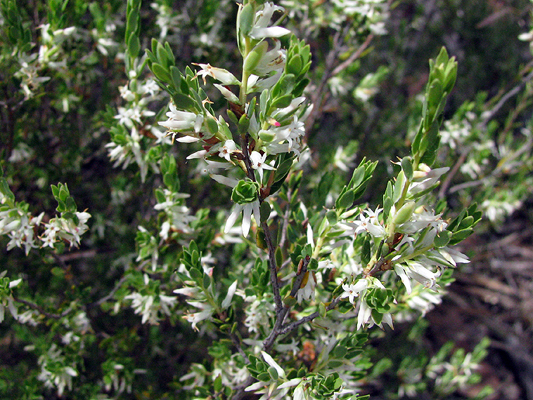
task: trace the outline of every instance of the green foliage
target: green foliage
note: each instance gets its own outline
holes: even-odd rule
[[[400,56],[393,51],[415,44],[399,35],[385,36],[385,24],[393,11],[386,1],[360,2],[282,1],[283,7],[259,0],[187,2],[46,0],[31,10],[22,2],[0,0],[0,82],[4,128],[0,134],[0,233],[3,252],[0,264],[0,319],[6,338],[0,370],[0,393],[11,398],[241,398],[247,394],[275,399],[365,399],[372,382],[382,382],[390,397],[406,395],[444,398],[480,380],[474,370],[486,354],[488,342],[484,339],[471,354],[450,344],[430,355],[421,347],[423,330],[418,321],[401,346],[380,347],[380,338],[399,338],[391,329],[399,321],[415,321],[438,303],[453,279],[453,269],[468,259],[452,247],[475,232],[485,211],[495,221],[530,195],[532,162],[530,73],[525,68],[517,86],[521,94],[505,119],[497,113],[509,96],[482,93],[462,104],[461,67],[441,44],[422,55]],[[438,55],[430,62],[425,94],[417,98],[404,72],[410,68],[423,77],[429,52]],[[424,12],[415,10],[412,21],[401,19],[408,32]],[[236,36],[227,26],[236,26]]]

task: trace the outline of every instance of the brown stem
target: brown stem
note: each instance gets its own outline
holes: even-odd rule
[[[64,317],[69,314],[72,310],[70,307],[68,308],[60,314],[56,314],[47,312],[43,308],[36,304],[26,300],[18,298],[14,296],[13,295],[13,300],[19,303],[26,305],[31,308],[46,316],[47,317],[55,319],[59,319]]]
[[[301,325],[305,323],[310,322],[316,318],[321,314],[317,311],[299,320],[286,325],[281,328],[279,334],[281,335],[286,334],[292,331]],[[326,308],[326,310],[329,311],[335,308],[341,300],[340,297],[336,297]]]
[[[267,338],[263,343],[263,350],[268,352],[270,350],[278,336],[281,334],[282,327],[286,317],[290,310],[290,305],[284,305],[282,309],[277,314],[276,321],[273,329],[270,334]],[[295,297],[307,272],[307,269],[310,261],[310,257],[308,256],[301,261],[301,268],[293,284],[290,294],[291,297]]]
[[[281,299],[279,282],[277,275],[277,269],[275,255],[275,248],[274,244],[272,240],[270,229],[266,221],[261,223],[263,229],[265,234],[265,240],[267,244],[268,250],[268,261],[270,272],[270,276],[276,309],[276,314],[278,318],[283,308],[283,304]]]

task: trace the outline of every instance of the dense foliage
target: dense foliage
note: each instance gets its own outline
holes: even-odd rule
[[[317,399],[418,398],[444,399],[480,381],[476,369],[486,353],[487,339],[469,353],[451,343],[430,354],[424,346],[425,314],[444,297],[455,270],[469,261],[457,246],[483,225],[497,227],[532,194],[533,174],[531,103],[533,94],[528,1],[517,1],[505,7],[492,2],[351,0],[266,2],[261,0],[143,1],[34,0],[27,2],[0,0],[0,75],[2,128],[0,132],[0,328],[1,336],[0,393],[13,399],[242,399]],[[486,388],[473,395],[482,400],[491,390]]]

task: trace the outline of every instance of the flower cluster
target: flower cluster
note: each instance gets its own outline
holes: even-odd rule
[[[32,332],[46,332],[25,349],[37,351],[27,396],[45,390],[60,397],[137,396],[157,373],[154,365],[165,366],[164,352],[175,351],[210,355],[201,363],[185,363],[171,382],[177,397],[189,398],[334,399],[358,397],[363,383],[390,361],[372,368],[367,346],[371,326],[378,325],[387,335],[398,321],[414,320],[440,301],[455,265],[469,261],[453,247],[471,234],[481,215],[474,204],[452,217],[443,202],[436,202],[433,193],[450,170],[438,150],[440,142],[439,129],[446,97],[453,87],[457,66],[444,49],[430,64],[429,81],[417,131],[412,135],[410,153],[389,167],[395,174],[382,193],[366,193],[378,163],[364,159],[356,166],[358,142],[328,146],[320,155],[307,148],[306,125],[315,128],[326,101],[347,95],[368,106],[387,70],[382,68],[355,83],[357,60],[375,34],[383,34],[388,2],[384,0],[335,0],[320,3],[284,1],[292,10],[264,0],[206,2],[206,12],[192,13],[195,2],[177,5],[159,0],[141,11],[141,0],[113,1],[107,6],[50,0],[50,23],[39,28],[42,46],[38,57],[28,56],[31,45],[13,59],[26,61],[16,76],[28,98],[42,82],[45,63],[48,71],[84,77],[64,56],[63,49],[89,38],[91,50],[81,59],[96,73],[113,71],[108,64],[94,68],[94,60],[110,61],[116,49],[120,74],[126,71],[128,82],[115,85],[122,104],[103,113],[111,141],[98,144],[116,165],[135,172],[113,174],[111,207],[92,212],[101,228],[84,252],[62,253],[79,245],[92,215],[78,209],[66,185],[51,186],[58,205],[55,217],[33,216],[25,203],[17,203],[7,184],[24,180],[0,177],[0,234],[9,236],[8,249],[19,246],[34,257],[54,251],[54,257],[46,257],[38,272],[40,292],[22,284],[28,273],[26,266],[0,274],[0,322],[9,312],[14,317],[3,324],[23,324],[17,337],[27,341]],[[474,355],[429,361],[428,376],[441,387],[463,385],[473,373],[477,362]],[[299,29],[285,18],[299,13],[316,25],[301,28],[324,44],[322,30],[334,33],[322,53],[330,60],[324,65],[319,51],[312,59],[319,64],[311,76],[323,78],[308,90],[311,48],[290,33]],[[232,71],[220,67],[224,54],[217,61],[205,45],[213,43],[213,55],[224,52],[221,37],[215,37],[236,10],[239,65]],[[501,165],[512,170],[523,154],[508,141],[483,149],[496,158],[511,154]],[[65,28],[59,3],[79,12],[80,22],[92,16],[90,31]],[[36,149],[26,148],[17,131],[8,163],[38,156]],[[453,150],[464,148],[466,127],[478,126],[479,112],[457,133],[441,140]],[[158,38],[142,56],[144,22],[152,15]],[[56,106],[65,119],[75,93],[67,79]],[[416,394],[416,380],[425,377],[413,369],[400,393]],[[203,60],[184,69],[172,49]],[[109,16],[118,10],[126,12],[125,25]],[[10,30],[26,28],[20,20],[8,21]],[[12,1],[2,1],[2,16],[12,17],[3,9],[17,5]],[[314,111],[305,98],[308,93],[317,101]],[[140,339],[148,342],[147,351],[138,352]],[[467,163],[450,171],[466,173]],[[82,181],[92,190],[97,187],[89,178]],[[124,33],[124,43],[115,42],[117,33]],[[493,197],[493,208],[506,199]],[[94,249],[104,241],[106,253]],[[117,255],[116,260],[107,263],[107,254]],[[96,368],[86,374],[86,361]],[[195,334],[182,336],[190,325]],[[162,393],[154,384],[154,397]],[[144,381],[134,376],[146,372]],[[475,178],[482,179],[481,165]],[[189,51],[181,51],[187,39]],[[114,100],[106,93],[106,104]]]
[[[44,215],[43,213],[36,217],[32,216],[24,207],[11,208],[8,206],[0,206],[0,234],[7,235],[10,239],[6,248],[10,250],[16,247],[20,248],[24,247],[25,253],[28,254],[31,249],[39,247],[35,235],[35,228],[39,226]]]
[[[56,344],[52,344],[46,353],[40,356],[38,360],[41,370],[38,379],[43,382],[46,387],[55,387],[59,396],[61,396],[66,389],[71,390],[73,383],[73,378],[79,375],[76,369],[75,363],[67,361],[62,351]]]
[[[163,240],[167,240],[169,236],[169,231],[190,232],[190,223],[194,221],[195,217],[190,215],[188,207],[182,204],[182,199],[190,197],[188,194],[175,193],[167,189],[163,189],[164,201],[157,203],[154,207],[154,209],[164,211],[166,215],[167,220],[162,223],[159,235]]]
[[[10,239],[6,248],[10,250],[16,247],[23,248],[27,256],[32,248],[45,247],[49,247],[53,248],[58,239],[62,239],[68,242],[72,246],[79,246],[81,237],[88,229],[87,222],[91,215],[86,212],[77,212],[74,201],[68,196],[68,189],[62,192],[62,199],[58,201],[65,201],[67,197],[71,199],[69,213],[65,213],[58,217],[52,219],[43,225],[45,230],[41,237],[36,234],[40,227],[44,216],[44,212],[35,217],[28,211],[29,205],[23,202],[16,202],[15,197],[9,188],[4,178],[0,176],[0,235],[7,235]],[[58,210],[63,212],[68,210],[60,206]],[[53,192],[57,188],[53,185]],[[63,184],[59,186],[63,189]]]
[[[52,248],[59,238],[69,242],[70,246],[76,246],[80,244],[81,237],[88,229],[87,222],[91,215],[86,212],[75,212],[76,219],[56,218],[51,219],[48,223],[44,224],[45,230],[41,238],[44,247],[48,246]]]
[[[146,137],[156,139],[155,143],[170,144],[169,138],[156,127],[146,122],[149,118],[154,116],[155,112],[148,110],[148,105],[160,97],[160,89],[152,79],[148,78],[143,80],[139,77],[144,61],[138,59],[128,74],[129,82],[124,86],[120,88],[121,97],[127,102],[126,106],[118,108],[118,113],[113,117],[119,123],[112,128],[112,141],[106,145],[111,160],[115,161],[114,167],[120,166],[124,169],[134,162],[140,167],[142,181],[146,178],[149,165],[157,171],[157,165],[150,159],[149,154],[145,149],[147,145]]]
[[[276,13],[283,11],[282,7],[267,2],[260,6],[250,4],[240,7],[238,27],[240,50],[244,60],[242,80],[237,79],[230,71],[207,64],[195,64],[200,68],[194,76],[187,74],[184,78],[189,87],[188,91],[197,91],[202,101],[186,109],[180,108],[176,100],[169,105],[168,120],[158,123],[166,128],[176,141],[186,143],[199,142],[204,149],[191,155],[189,159],[200,158],[210,163],[216,163],[227,172],[225,176],[211,172],[212,178],[233,188],[232,200],[236,203],[226,225],[225,232],[229,231],[239,216],[243,212],[242,233],[246,237],[250,229],[252,213],[259,225],[259,206],[274,183],[277,167],[281,156],[292,152],[298,155],[304,150],[303,138],[305,134],[302,118],[306,109],[304,97],[300,96],[303,86],[295,90],[294,86],[298,79],[309,67],[309,50],[297,41],[292,42],[289,50],[281,49],[280,41],[276,39],[291,33],[286,29],[270,22]],[[237,124],[241,144],[235,142],[228,123],[220,116],[215,115],[197,82],[196,77],[202,77],[205,85],[207,76],[221,83],[214,85],[232,106],[228,111],[231,121]],[[261,93],[252,104],[246,103],[247,96],[255,93]],[[239,94],[233,92],[230,86],[237,86]],[[269,49],[269,39],[273,40],[274,46]],[[233,178],[244,174],[244,180]]]

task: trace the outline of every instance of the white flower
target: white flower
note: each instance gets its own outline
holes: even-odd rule
[[[272,38],[278,38],[286,35],[290,33],[288,29],[277,26],[267,26],[270,24],[272,16],[275,11],[284,11],[283,7],[272,5],[274,4],[270,2],[266,2],[261,10],[257,11],[255,17],[253,26],[249,36],[255,39],[261,39],[269,37]]]
[[[299,154],[303,147],[302,140],[305,134],[304,123],[298,120],[298,119],[295,115],[292,122],[288,125],[271,127],[267,130],[261,130],[259,133],[261,139],[268,144],[265,145],[268,154],[278,154],[293,151],[297,154]]]
[[[0,304],[0,321],[1,323],[4,319],[5,314],[6,302],[7,300],[7,307],[14,319],[18,319],[18,312],[13,301],[12,295],[8,297],[3,299],[3,300]]]
[[[144,295],[144,296],[137,292],[131,294],[126,296],[125,299],[129,299],[132,300],[132,307],[136,314],[142,314],[142,323],[148,321],[155,323],[153,324],[157,323],[157,311],[152,307],[154,302],[154,295]]]
[[[125,86],[120,86],[119,89],[120,94],[122,98],[123,98],[127,101],[131,101],[135,100],[135,94],[129,89],[127,85]]]
[[[10,240],[6,248],[10,250],[15,247],[23,248],[24,245],[26,256],[32,248],[36,248],[38,247],[35,241],[34,227],[39,226],[44,215],[42,212],[38,217],[34,217],[29,213],[17,208],[10,209],[4,207],[4,211],[0,212],[0,235],[5,234],[9,236]]]
[[[435,232],[442,232],[446,228],[447,224],[441,217],[442,214],[435,215],[433,211],[429,211],[426,209],[421,207],[420,209],[415,210],[410,219],[410,220],[403,224],[398,227],[398,232],[409,233],[413,234],[420,231],[427,227],[435,228]]]
[[[253,70],[254,74],[263,77],[268,76],[273,71],[281,70],[285,67],[286,55],[286,50],[281,50],[281,41],[274,39],[275,47],[264,54],[258,64]]]
[[[191,222],[195,221],[196,217],[191,215],[190,214],[189,208],[182,204],[181,200],[190,196],[187,194],[171,192],[168,188],[163,190],[166,202],[156,204],[153,209],[160,210],[164,210],[168,220],[164,222],[161,227],[160,235],[164,240],[168,240],[168,234],[171,228],[174,230],[186,233],[191,232],[190,225]]]
[[[43,247],[49,246],[49,247],[53,248],[58,236],[59,237],[69,242],[71,246],[76,246],[80,244],[81,236],[89,229],[86,223],[91,216],[88,212],[76,212],[76,216],[78,217],[78,222],[77,226],[72,219],[58,218],[51,219],[45,226],[45,230],[43,237],[39,238],[43,241]]]
[[[214,84],[214,85],[229,102],[237,104],[241,104],[239,99],[232,91],[228,89],[224,86],[219,84]]]
[[[238,281],[234,281],[230,287],[228,288],[228,292],[222,303],[222,308],[224,309],[228,308],[231,304],[231,302],[235,293],[237,286]]]
[[[242,234],[246,237],[249,232],[251,224],[251,215],[253,214],[257,224],[260,224],[260,211],[259,200],[257,199],[249,203],[240,204],[235,203],[233,209],[226,222],[224,230],[225,234],[229,232],[235,223],[240,214],[243,213],[242,220]],[[231,178],[225,177],[221,175],[214,174],[210,176],[218,182],[234,188],[239,182],[238,180]]]
[[[199,293],[200,295],[201,291],[199,288],[195,287],[186,287],[182,288],[173,290],[173,293],[184,295],[190,297],[196,297]]]
[[[391,313],[383,313],[381,323],[377,324],[372,315],[372,309],[368,305],[364,297],[368,287],[376,287],[380,289],[385,290],[384,286],[377,278],[369,277],[363,280],[367,283],[361,283],[361,279],[353,288],[349,288],[350,292],[343,297],[349,297],[354,294],[351,292],[358,292],[360,295],[358,317],[357,330],[358,330],[370,321],[370,326],[376,324],[382,329],[382,323],[386,323],[393,329],[393,323]]]
[[[440,254],[448,261],[453,265],[456,266],[457,263],[469,263],[470,261],[466,255],[453,248],[446,247],[439,250]]]
[[[263,351],[261,351],[263,358],[267,364],[268,364],[276,370],[279,377],[283,378],[285,377],[285,373],[283,369],[279,366],[269,354]]]
[[[163,126],[170,130],[177,131],[188,131],[193,129],[197,133],[199,132],[203,118],[202,114],[197,115],[197,114],[191,112],[183,111],[178,110],[174,104],[170,103],[169,107],[170,111],[165,114],[169,119],[164,122],[158,122],[158,124]]]
[[[301,97],[294,98],[288,106],[284,108],[278,109],[274,112],[271,115],[274,120],[284,120],[287,116],[288,115],[292,113],[300,107],[305,102],[306,98],[305,96],[299,96]]]
[[[243,204],[235,204],[233,209],[226,223],[224,230],[225,233],[228,233],[235,223],[237,219],[241,212],[241,210],[243,214],[242,219],[242,234],[245,238],[248,234],[250,229],[251,223],[251,215],[253,214],[257,224],[261,223],[260,222],[260,211],[259,202],[260,201],[256,200],[251,203]]]
[[[269,165],[265,162],[267,155],[266,153],[260,154],[260,153],[256,151],[252,151],[250,155],[250,159],[252,168],[256,170],[259,174],[260,178],[259,181],[262,182],[264,169],[271,170],[275,170],[275,168]]]
[[[147,110],[142,110],[139,105],[135,105],[130,108],[118,107],[118,114],[114,118],[119,120],[119,123],[131,129],[134,127],[134,122],[138,124],[142,124],[141,117],[148,117],[156,115],[154,112]]]
[[[414,172],[414,180],[411,184],[409,188],[409,192],[413,194],[418,193],[429,188],[435,184],[443,174],[447,172],[450,169],[447,167],[432,169],[424,164],[420,164],[419,170]]]
[[[257,299],[254,295],[253,298],[248,300],[253,302],[247,307],[245,309],[246,318],[244,323],[250,333],[254,332],[259,333],[264,328],[269,327],[270,319],[274,313],[274,306],[272,302],[266,301],[263,299]]]
[[[148,130],[155,136],[157,140],[156,140],[155,144],[163,144],[168,145],[172,144],[171,140],[168,134],[167,133],[162,131],[151,125],[146,126],[147,131]]]
[[[367,289],[368,285],[368,279],[361,279],[355,284],[342,284],[344,291],[340,298],[344,298],[348,297],[349,302],[355,305],[355,300],[359,295],[359,294]]]
[[[44,354],[39,357],[38,362],[41,368],[41,371],[37,378],[40,381],[44,382],[45,387],[51,388],[56,386],[59,397],[61,397],[65,389],[72,390],[72,378],[78,375],[74,364],[71,364],[72,366],[67,365],[66,357],[62,354],[61,350],[57,348],[56,344],[52,344],[49,350]]]
[[[335,154],[333,158],[333,165],[342,171],[347,172],[354,167],[354,160],[357,154],[355,152],[351,154],[345,154],[343,146],[339,146],[336,150]]]
[[[301,285],[297,293],[297,300],[300,305],[302,300],[308,300],[306,301],[314,300],[315,296],[316,278],[312,271],[306,271],[303,281],[302,280],[303,288]]]
[[[138,90],[140,94],[148,94],[153,97],[155,94],[161,90],[159,86],[157,84],[153,79],[149,79],[145,81],[145,83]]]
[[[421,264],[417,262],[412,261],[408,261],[407,265],[401,264],[396,264],[394,267],[395,272],[399,275],[403,283],[406,288],[407,293],[411,293],[412,289],[410,280],[413,279],[425,286],[427,288],[432,288],[436,286],[436,279],[441,275],[438,273],[434,273],[432,272]]]
[[[170,308],[174,305],[177,300],[176,297],[161,295],[156,296],[152,295],[143,295],[137,292],[134,292],[124,298],[132,300],[132,308],[134,308],[136,314],[142,314],[142,323],[148,322],[152,324],[157,324],[159,320],[159,309],[166,315],[170,315]]]
[[[364,232],[369,232],[372,236],[380,238],[386,236],[386,231],[384,227],[380,224],[378,217],[379,213],[383,210],[378,207],[375,211],[369,210],[365,210],[364,213],[359,214],[359,218],[352,222],[346,222],[340,225],[354,230],[352,232],[348,231],[350,235],[357,234]]]
[[[236,151],[237,149],[235,142],[232,140],[226,140],[220,148],[218,149],[219,153],[219,157],[231,162],[230,158],[232,153]]]
[[[357,330],[361,329],[369,320],[371,316],[371,311],[372,311],[368,306],[365,300],[359,302],[359,310],[358,315]]]
[[[194,330],[198,331],[197,324],[199,322],[205,320],[209,318],[213,315],[214,311],[213,307],[207,303],[197,302],[187,302],[191,305],[202,310],[202,311],[195,313],[187,314],[183,316],[187,321],[191,323]]]
[[[197,64],[193,64],[198,66],[202,69],[196,73],[197,75],[202,76],[204,80],[205,85],[205,76],[210,76],[216,79],[225,85],[236,85],[240,84],[237,78],[230,72],[224,69],[214,67],[209,64],[204,64],[201,63]]]
[[[421,314],[424,315],[429,311],[434,308],[434,306],[441,303],[442,299],[442,293],[427,291],[428,290],[423,290],[415,295],[410,295],[407,299],[407,303],[410,309],[420,311]]]
[[[257,75],[251,74],[248,80],[248,86],[247,94],[255,92],[261,92],[265,89],[269,89],[275,85],[279,80],[281,78],[282,72],[280,69],[274,75],[266,77],[262,79]]]

